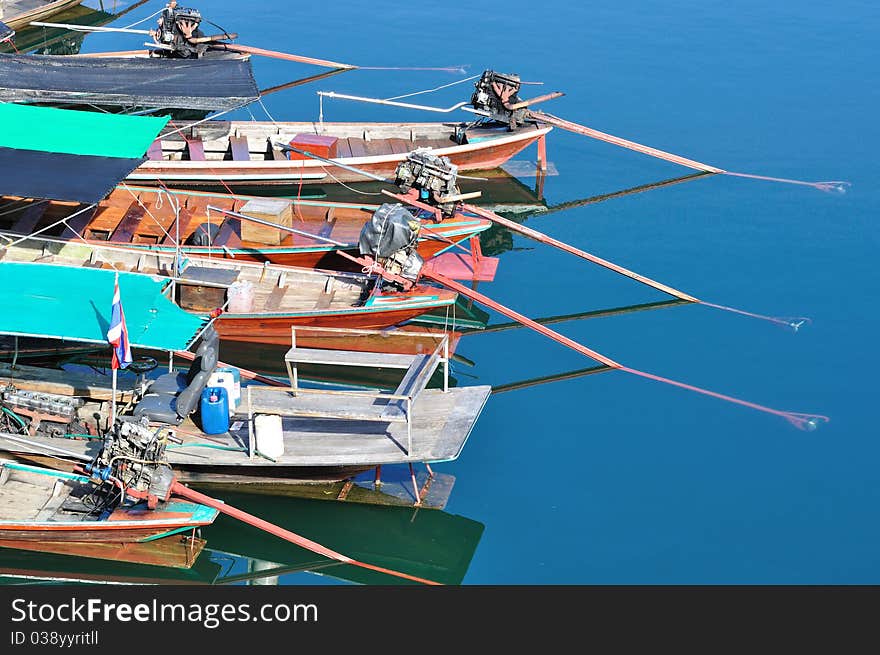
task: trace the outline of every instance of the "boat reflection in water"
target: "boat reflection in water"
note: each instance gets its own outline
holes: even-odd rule
[[[0,548],[0,583],[11,584],[42,582],[144,584],[316,584],[318,574],[328,583],[384,584],[410,584],[403,580],[325,559],[222,515],[214,524],[200,531],[207,544],[191,568],[96,560],[66,555],[52,555]],[[411,508],[323,502],[315,500],[228,493],[222,496],[224,501],[360,560],[450,585],[457,585],[463,582],[485,527],[481,522],[438,510],[425,511]]]
[[[79,55],[84,39],[89,33],[58,28],[23,25],[17,28],[13,45],[8,43],[0,43],[0,53],[25,53],[63,55]],[[64,7],[62,11],[54,13],[50,16],[35,17],[30,19],[36,21],[49,21],[61,24],[92,26],[102,26],[108,24],[142,5],[146,4],[149,0],[142,0],[113,2],[111,11],[99,0],[89,0],[78,4]]]

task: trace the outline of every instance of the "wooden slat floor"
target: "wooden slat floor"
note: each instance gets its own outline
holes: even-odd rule
[[[291,475],[297,467],[372,466],[379,464],[449,461],[459,455],[491,391],[489,386],[456,387],[445,393],[434,389],[423,391],[413,408],[413,453],[408,457],[405,452],[407,440],[406,425],[320,419],[283,419],[285,452],[275,463],[259,456],[251,460],[247,455],[246,400],[238,409],[235,417],[243,423],[241,428],[226,435],[213,435],[210,440],[188,434],[199,430],[191,421],[186,421],[178,434],[190,448],[178,447],[168,450],[168,459],[172,466],[184,464],[194,470],[199,467],[253,467],[291,469]],[[61,447],[93,457],[100,445],[92,441],[62,440],[35,436],[32,440],[37,446],[15,446],[16,452],[39,452],[38,444]],[[237,451],[200,447],[192,444],[218,445],[218,439],[229,447],[246,449]],[[1,444],[4,449],[14,450],[5,444]],[[341,403],[336,395],[334,403]]]

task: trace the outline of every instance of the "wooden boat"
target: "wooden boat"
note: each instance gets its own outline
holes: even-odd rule
[[[40,0],[0,0],[0,20],[13,29],[17,29],[28,26],[31,21],[41,21],[82,3],[84,0],[56,0],[52,1]]]
[[[451,461],[459,456],[491,391],[488,386],[448,387],[448,341],[444,340],[431,352],[420,355],[402,355],[315,349],[294,345],[285,356],[291,386],[243,385],[240,404],[236,407],[228,433],[205,435],[198,424],[187,418],[180,425],[167,422],[165,409],[175,396],[153,391],[153,383],[144,388],[136,381],[120,381],[120,406],[126,414],[150,419],[152,425],[172,431],[183,443],[167,447],[167,459],[181,481],[196,483],[234,483],[286,485],[347,480],[360,473],[379,467]],[[14,372],[0,377],[20,389],[92,398],[85,410],[88,416],[101,415],[111,394],[107,379],[102,385],[93,370],[88,373],[90,380],[76,380],[83,375],[70,371],[49,372],[22,365]],[[402,378],[393,392],[355,388],[313,389],[300,386],[297,367],[307,361],[347,367],[373,367],[398,370]],[[412,474],[411,502],[427,507],[443,507],[450,490],[431,474],[418,483]],[[57,448],[60,440],[50,432],[41,431],[7,449],[33,462],[43,462],[48,449]],[[284,452],[263,454],[258,417],[267,414],[283,417],[280,438]],[[83,457],[93,457],[101,445],[92,439],[63,439],[62,447]],[[442,364],[444,384],[439,388],[428,388],[429,380]],[[192,369],[184,379],[192,379]]]
[[[67,547],[74,543],[120,544],[148,542],[211,524],[218,514],[217,510],[190,502],[173,500],[155,511],[149,510],[145,503],[130,505],[106,503],[113,499],[94,495],[96,487],[86,476],[2,460],[0,464],[0,545],[8,546],[24,542],[30,549],[39,549],[41,543],[64,542]],[[90,550],[84,547],[80,554],[88,556]],[[46,548],[52,552],[51,545]]]
[[[269,186],[290,186],[319,181],[323,184],[358,182],[365,179],[356,173],[309,158],[288,159],[275,144],[288,144],[299,135],[328,137],[336,150],[335,161],[378,175],[392,178],[398,164],[406,158],[406,154],[417,148],[430,147],[436,155],[448,157],[462,172],[495,169],[532,144],[543,140],[552,127],[529,124],[508,132],[507,127],[468,129],[465,123],[356,123],[207,121],[200,123],[174,122],[147,153],[149,159],[127,178],[133,182],[181,188],[209,188]]]
[[[255,343],[289,343],[291,326],[368,328],[389,328],[429,311],[452,305],[457,297],[456,292],[420,283],[409,290],[400,292],[383,288],[373,277],[360,273],[336,272],[241,262],[226,259],[190,258],[177,279],[173,277],[175,257],[169,254],[139,252],[124,248],[105,247],[32,237],[16,245],[6,247],[2,265],[12,264],[40,266],[52,264],[76,268],[106,268],[143,274],[168,281],[167,289],[187,311],[202,317],[227,304],[226,293],[234,282],[249,284],[253,291],[253,302],[249,311],[225,311],[216,321],[215,326],[222,339]]]
[[[361,266],[337,254],[338,249],[357,256],[359,233],[378,206],[360,203],[337,203],[318,200],[276,200],[288,203],[293,226],[299,233],[279,233],[280,243],[273,245],[243,238],[243,220],[208,208],[238,212],[256,198],[252,196],[212,193],[160,192],[153,188],[123,186],[116,189],[92,212],[86,212],[71,220],[69,229],[57,221],[83,210],[83,205],[60,201],[50,202],[13,197],[0,197],[0,228],[18,234],[26,235],[54,224],[56,228],[45,231],[46,235],[103,244],[112,244],[165,253],[175,253],[178,237],[184,255],[226,257],[237,261],[266,262],[280,265],[350,271],[360,270]],[[418,253],[426,261],[491,228],[491,221],[460,213],[437,224],[425,217],[418,243]],[[203,231],[210,224],[216,232],[209,246],[191,245],[195,230]],[[174,201],[179,202],[179,213],[175,211]]]

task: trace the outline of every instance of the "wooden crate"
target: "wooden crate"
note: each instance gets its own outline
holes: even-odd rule
[[[265,198],[249,200],[239,211],[238,213],[287,227],[293,227],[293,214],[290,201]],[[288,236],[288,232],[254,222],[241,219],[241,238],[243,242],[255,242],[270,245],[279,245],[284,238]]]
[[[332,159],[337,157],[337,137],[311,134],[297,134],[288,144],[310,153],[326,158]],[[310,158],[292,151],[288,151],[289,160],[305,160]]]
[[[192,311],[206,312],[218,308],[223,307],[226,301],[226,287],[236,280],[238,275],[236,271],[231,271],[194,266],[188,266],[181,275],[182,280],[178,284],[178,303],[184,309]]]

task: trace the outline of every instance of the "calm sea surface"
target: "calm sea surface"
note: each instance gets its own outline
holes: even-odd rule
[[[462,73],[359,70],[265,97],[265,107],[276,120],[316,120],[319,89],[384,98],[441,86],[491,68],[546,83],[523,92],[526,97],[557,89],[567,94],[546,109],[573,121],[731,170],[807,180],[847,180],[853,185],[844,195],[807,188],[717,175],[524,219],[527,225],[708,301],[775,316],[808,316],[813,322],[798,332],[696,304],[556,324],[557,330],[626,365],[781,409],[828,415],[831,422],[812,432],[798,431],[783,419],[619,372],[575,378],[492,395],[458,461],[434,467],[456,479],[446,511],[420,512],[265,497],[224,496],[354,556],[391,566],[402,557],[417,560],[457,556],[464,584],[879,583],[878,358],[878,107],[876,40],[880,10],[875,2],[564,2],[484,4],[451,0],[440,5],[384,2],[303,3],[214,1],[199,4],[204,16],[253,45],[367,66],[468,67]],[[497,279],[479,290],[533,318],[607,309],[666,299],[658,292],[546,246],[513,235],[501,255]],[[549,156],[559,173],[545,180],[544,201],[550,206],[686,175],[687,169],[556,129],[548,137]],[[459,384],[501,385],[590,367],[592,361],[525,329],[463,337],[458,353],[474,363],[454,366]],[[307,566],[314,558],[223,519],[203,535],[227,554],[206,554],[227,576],[276,563]],[[324,103],[325,120],[431,121],[442,115],[332,100]],[[257,57],[253,69],[262,89],[320,71],[308,66]],[[340,568],[280,575],[280,584],[336,583],[354,577]],[[94,34],[86,38],[82,51],[138,49],[139,36]],[[468,81],[413,101],[445,107],[470,97]],[[163,3],[149,2],[111,24],[125,26],[157,10]],[[264,108],[252,106],[253,117],[266,121]],[[534,146],[515,159],[535,160]]]

